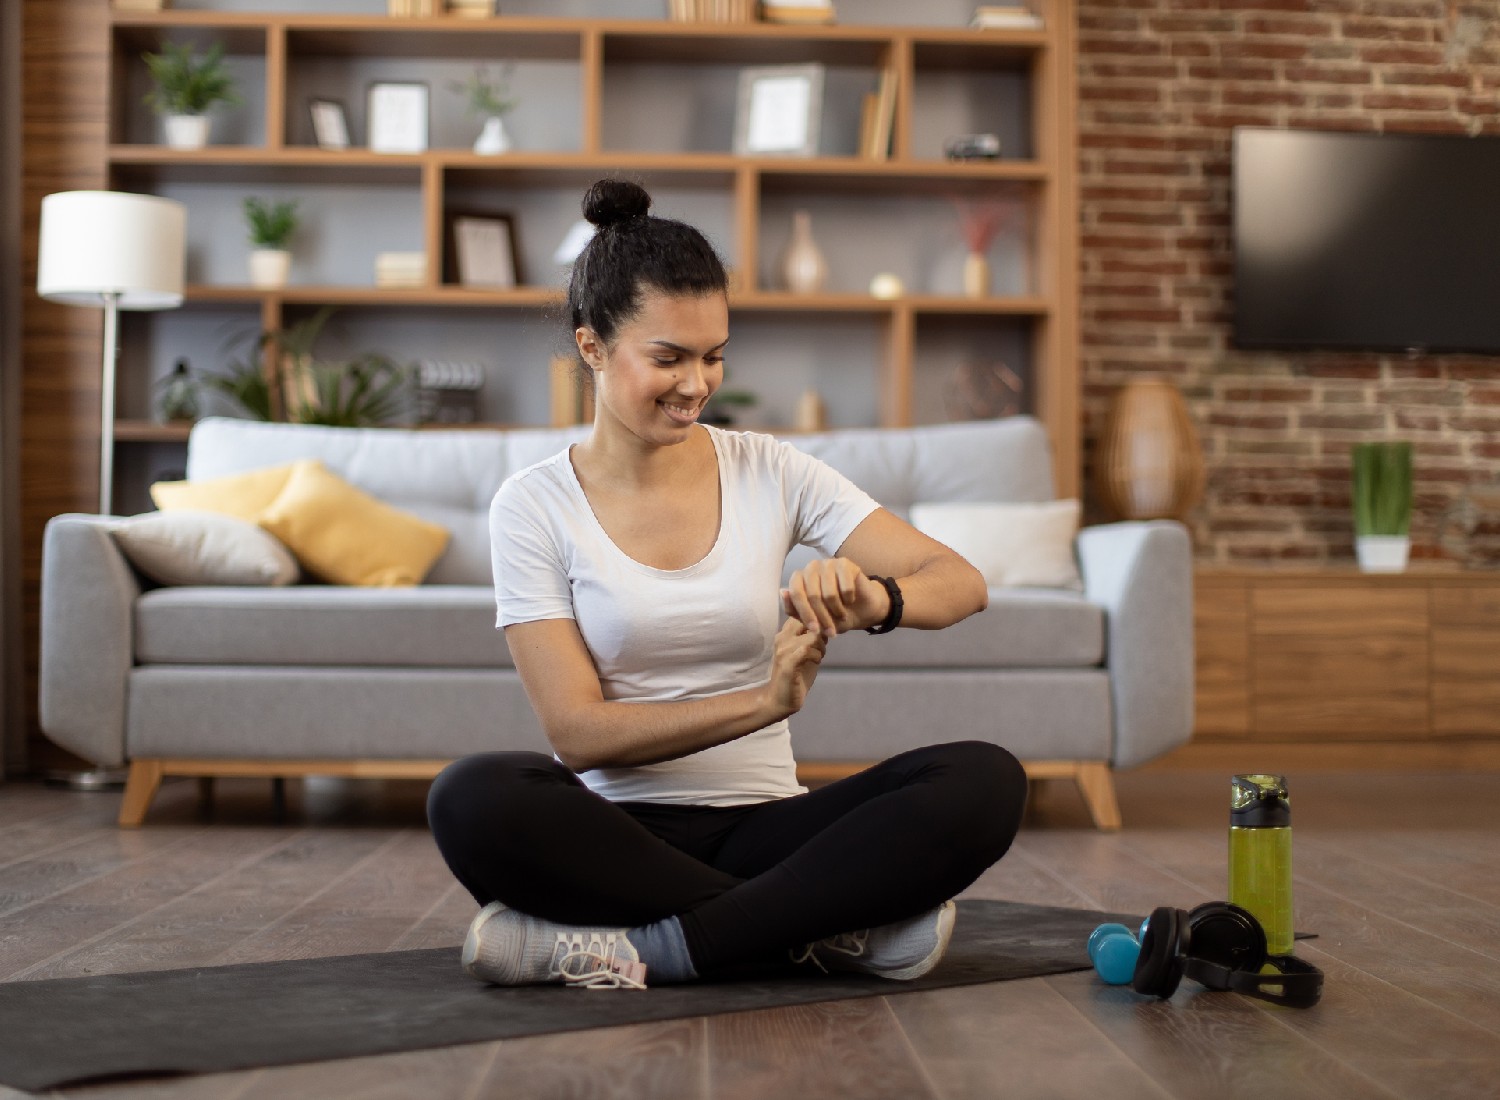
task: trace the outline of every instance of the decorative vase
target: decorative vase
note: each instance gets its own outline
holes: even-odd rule
[[[164,116],[163,121],[166,144],[173,149],[199,149],[207,145],[211,120],[207,114],[178,114]]]
[[[1204,486],[1204,465],[1198,438],[1181,393],[1170,383],[1159,378],[1132,381],[1116,392],[1096,451],[1096,482],[1101,503],[1115,518],[1133,520],[1169,518],[1183,520],[1198,499]]]
[[[991,270],[988,258],[983,253],[971,252],[966,255],[963,267],[962,278],[964,294],[969,297],[984,297],[989,295],[991,287]]]
[[[821,291],[826,284],[829,272],[826,259],[812,237],[810,215],[807,211],[799,210],[793,213],[792,232],[786,248],[780,257],[779,266],[782,282],[786,289],[796,294],[812,294]]]
[[[277,249],[261,249],[252,249],[249,255],[249,274],[251,286],[258,288],[277,288],[287,285],[291,256],[290,251]]]
[[[1355,538],[1356,555],[1359,568],[1362,572],[1379,573],[1401,572],[1406,569],[1409,557],[1410,545],[1410,536],[1360,535]]]
[[[482,130],[473,147],[473,153],[484,155],[495,155],[507,152],[512,148],[512,142],[504,126],[502,116],[490,116],[486,120]]]

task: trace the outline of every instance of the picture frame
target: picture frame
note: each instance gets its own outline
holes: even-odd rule
[[[447,215],[447,280],[461,286],[491,289],[513,289],[520,283],[520,274],[513,217],[507,214],[449,211]]]
[[[316,146],[321,149],[342,150],[350,149],[351,143],[346,110],[342,101],[324,98],[315,98],[309,101],[309,112]]]
[[[429,85],[424,82],[377,82],[370,85],[367,94],[367,145],[371,152],[403,154],[420,153],[429,147]]]
[[[737,155],[777,155],[810,157],[816,155],[818,147],[825,72],[822,64],[747,67],[740,72],[737,92],[733,152]]]

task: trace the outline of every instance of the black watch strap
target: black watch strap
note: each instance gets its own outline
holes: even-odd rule
[[[875,635],[888,633],[896,628],[901,621],[904,605],[902,594],[895,580],[888,577],[869,575],[868,579],[882,585],[887,591],[890,601],[890,608],[886,617],[880,624],[866,628],[868,633]]]

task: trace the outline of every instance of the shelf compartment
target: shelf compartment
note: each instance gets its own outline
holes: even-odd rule
[[[268,33],[263,24],[259,27],[230,24],[218,26],[132,28],[115,27],[110,56],[111,107],[109,131],[112,141],[134,144],[151,144],[162,138],[162,120],[146,105],[145,97],[154,87],[142,54],[159,51],[165,42],[190,45],[201,54],[215,42],[222,42],[225,49],[224,62],[241,102],[237,104],[219,104],[210,110],[210,141],[227,146],[257,147],[266,144],[266,103],[268,79]]]
[[[935,316],[917,316],[913,351],[911,418],[914,425],[992,417],[1014,412],[1036,413],[1038,405],[1034,366],[1034,322],[1027,317]],[[1020,394],[1012,399],[1006,382],[1012,376],[1021,383]]]

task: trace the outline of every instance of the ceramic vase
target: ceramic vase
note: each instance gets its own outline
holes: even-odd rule
[[[482,130],[473,147],[473,153],[484,155],[498,155],[509,151],[512,147],[512,142],[504,126],[503,119],[499,116],[491,116],[486,121]]]
[[[1096,482],[1101,502],[1114,518],[1129,520],[1160,519],[1184,519],[1199,497],[1205,484],[1204,464],[1198,438],[1181,393],[1169,381],[1143,378],[1126,384],[1114,396],[1096,452]]]
[[[985,297],[989,295],[991,287],[991,268],[988,258],[981,253],[971,252],[965,258],[962,274],[962,282],[964,294],[969,297]]]
[[[251,286],[258,288],[276,288],[283,287],[287,284],[292,253],[286,250],[272,249],[253,249],[249,255],[249,275]]]
[[[793,215],[791,237],[780,259],[779,266],[782,284],[789,291],[799,294],[815,294],[825,287],[829,275],[826,259],[812,237],[810,213],[798,209]]]
[[[163,115],[164,134],[167,146],[176,149],[202,149],[208,142],[210,123],[209,115]]]

